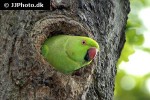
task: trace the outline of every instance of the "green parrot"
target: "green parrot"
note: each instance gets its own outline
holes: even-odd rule
[[[42,55],[43,55],[47,62],[57,70],[65,74],[69,74],[74,72],[75,70],[79,69],[84,66],[90,64],[90,63],[94,58],[99,50],[100,49],[98,43],[94,40],[90,38],[81,36],[77,36],[63,35],[59,35],[48,38],[45,42],[44,42],[41,48]]]

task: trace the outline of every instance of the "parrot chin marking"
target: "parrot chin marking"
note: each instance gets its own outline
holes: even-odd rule
[[[97,49],[98,48],[92,47],[89,49],[88,50],[84,58],[86,61],[89,61],[93,60],[96,55],[98,51]]]

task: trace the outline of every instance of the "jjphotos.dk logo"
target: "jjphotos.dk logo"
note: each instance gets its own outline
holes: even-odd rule
[[[29,3],[25,4],[21,2],[22,3],[4,3],[4,7],[6,8],[10,7],[14,8],[12,7],[44,7],[43,3],[39,2],[37,4],[33,4]]]

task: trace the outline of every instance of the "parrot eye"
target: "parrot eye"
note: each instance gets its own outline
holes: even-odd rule
[[[85,39],[84,41],[83,39],[82,44],[85,45],[86,43]]]

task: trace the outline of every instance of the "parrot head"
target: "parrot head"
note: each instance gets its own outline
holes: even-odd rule
[[[77,62],[79,62],[79,63],[82,67],[90,63],[94,58],[99,50],[99,46],[97,42],[94,40],[90,38],[86,37],[77,36],[73,36],[73,37],[68,39],[68,41],[66,45],[66,49],[67,53],[70,58],[71,59]]]
[[[90,38],[81,36],[77,36],[63,35],[58,35],[47,39],[42,46],[42,54],[44,57],[49,63],[52,66],[59,71],[66,74],[71,73],[78,69],[87,65],[93,60],[99,50],[100,50],[99,47],[98,43],[94,40]]]

